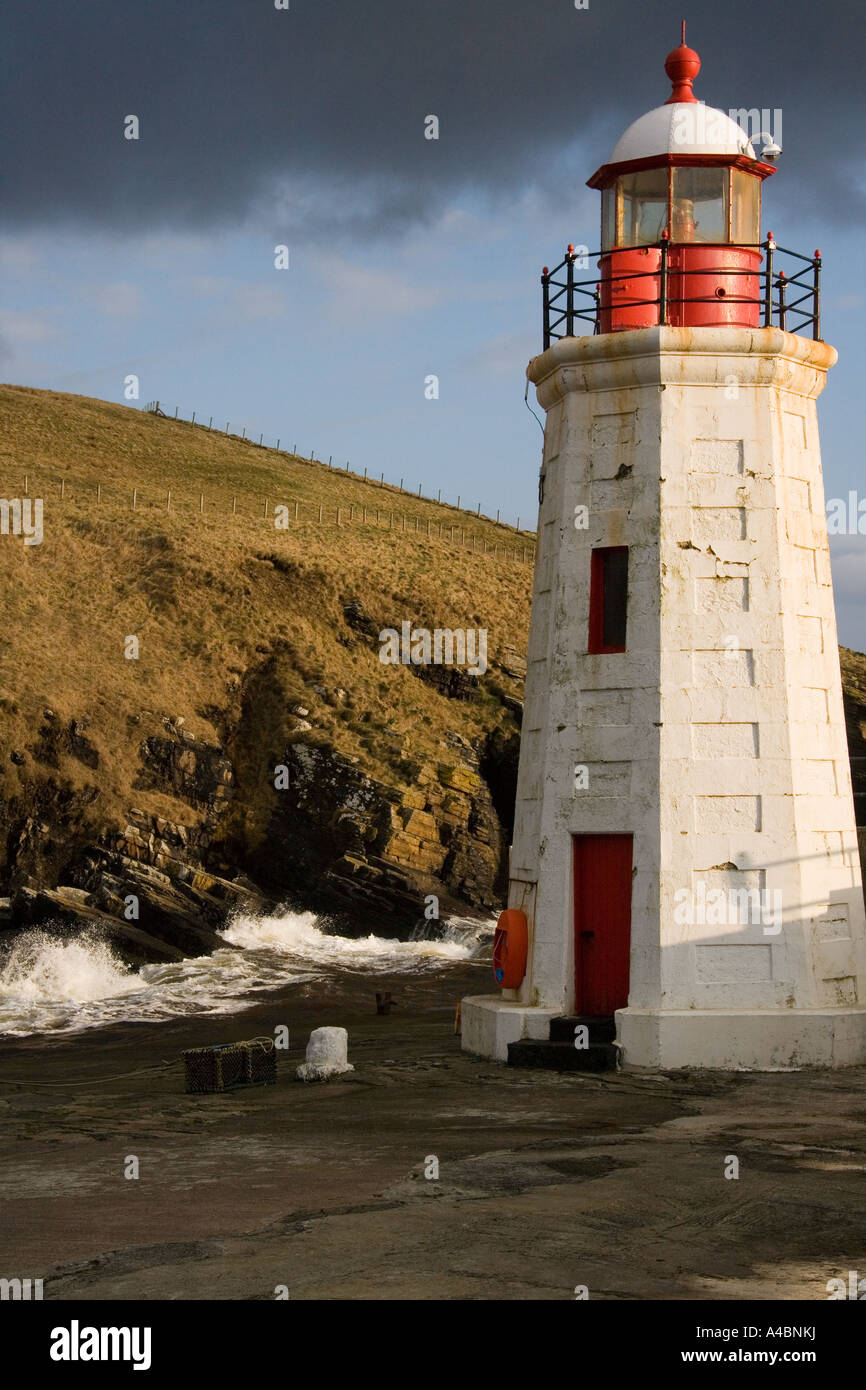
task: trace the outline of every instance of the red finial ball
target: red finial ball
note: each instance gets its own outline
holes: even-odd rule
[[[815,252],[815,259],[820,260],[821,258],[821,253],[820,249],[816,249]]]
[[[568,253],[573,253],[574,251],[574,244],[570,243],[569,242],[567,249]]]
[[[549,268],[545,265],[542,270],[542,274],[545,276],[549,274]]]
[[[699,54],[685,44],[685,21],[683,21],[681,45],[670,52],[665,62],[665,70],[672,84],[672,92],[666,104],[681,102],[696,102],[697,98],[693,94],[692,85],[700,70],[701,65]]]

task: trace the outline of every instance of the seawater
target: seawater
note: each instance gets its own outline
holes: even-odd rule
[[[119,1022],[161,1020],[179,1016],[229,1014],[253,1005],[257,995],[284,985],[337,975],[381,976],[431,973],[486,953],[494,924],[451,918],[436,939],[392,940],[373,935],[353,939],[328,933],[312,913],[287,912],[272,916],[237,917],[220,933],[232,949],[219,950],[208,956],[130,970],[106,941],[89,932],[64,940],[37,929],[18,935],[0,961],[0,1033],[13,1036],[74,1032]]]

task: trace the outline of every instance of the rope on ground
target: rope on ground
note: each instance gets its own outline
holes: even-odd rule
[[[40,1082],[27,1079],[11,1078],[0,1076],[0,1084],[30,1087],[45,1087],[57,1089],[62,1089],[67,1086],[98,1084],[104,1084],[119,1079],[165,1069],[175,1065],[183,1059],[179,1056],[174,1059],[123,1073],[115,1074],[109,1077],[83,1078],[72,1079],[66,1078],[57,1081],[45,1082]]]
[[[11,1078],[0,1076],[0,1084],[61,1089],[68,1086],[104,1084],[117,1080],[161,1070],[174,1066],[183,1061],[182,1054],[175,1058],[145,1067],[107,1077],[99,1077],[84,1079],[64,1079],[54,1082],[40,1082],[27,1079]],[[257,1044],[264,1052],[274,1051],[275,1039],[266,1035],[261,1035],[243,1042],[249,1045]]]

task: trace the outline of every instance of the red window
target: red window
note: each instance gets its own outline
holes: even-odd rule
[[[592,654],[624,652],[626,648],[628,581],[628,547],[608,547],[594,549],[591,554],[590,614],[588,651]]]

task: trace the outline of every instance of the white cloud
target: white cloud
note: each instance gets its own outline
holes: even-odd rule
[[[41,260],[40,254],[36,251],[31,242],[10,238],[0,238],[0,264],[10,270],[20,274],[26,273],[34,268]]]
[[[200,297],[217,301],[224,315],[234,319],[241,318],[248,320],[276,320],[284,317],[288,311],[288,301],[286,291],[282,284],[267,284],[238,281],[228,277],[201,275],[175,283]]]
[[[34,343],[43,342],[58,335],[60,330],[47,316],[46,311],[26,312],[11,310],[0,310],[0,334],[8,345],[13,348]]]
[[[365,323],[426,309],[442,302],[445,296],[436,288],[418,286],[395,270],[383,270],[362,266],[355,262],[333,254],[313,254],[309,260],[330,294],[327,309],[331,316],[343,322],[355,320]]]
[[[141,312],[143,298],[140,288],[132,282],[121,281],[103,285],[90,284],[83,287],[82,296],[101,313],[110,317],[128,319],[138,317]]]

